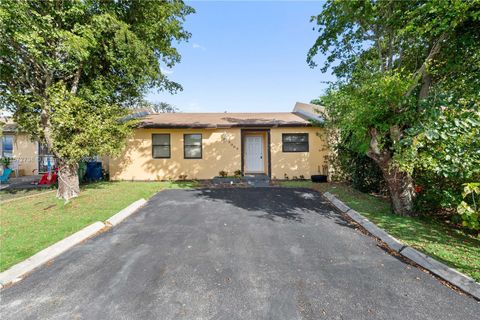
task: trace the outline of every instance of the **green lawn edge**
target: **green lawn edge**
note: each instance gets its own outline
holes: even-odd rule
[[[404,243],[450,266],[480,282],[480,239],[460,229],[455,228],[441,220],[426,216],[412,217],[404,217],[392,214],[389,202],[384,199],[363,193],[345,184],[325,183],[313,183],[309,181],[283,181],[278,184],[283,187],[300,187],[313,189],[323,193],[329,191],[349,206]]]
[[[0,203],[0,271],[3,271],[35,254],[45,248],[97,221],[104,221],[132,203],[142,198],[147,199],[163,189],[194,188],[198,186],[197,181],[168,182],[137,182],[123,181],[121,182],[98,182],[82,186],[82,190],[79,197],[73,199],[67,203],[56,198],[55,193],[39,194],[33,197],[13,199],[5,203]]]

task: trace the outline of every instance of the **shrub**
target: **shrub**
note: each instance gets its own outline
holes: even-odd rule
[[[228,176],[228,172],[224,170],[220,170],[222,171],[219,171],[219,176],[223,177],[227,177]]]
[[[430,214],[436,211],[451,211],[455,210],[462,200],[461,194],[463,188],[461,179],[451,178],[441,176],[428,171],[415,171],[414,176],[414,180],[417,187],[417,190],[415,202],[415,211],[422,213]]]
[[[240,178],[242,175],[242,171],[240,170],[236,170],[234,171],[234,175],[236,178]]]
[[[338,162],[344,174],[347,181],[351,182],[352,186],[356,189],[363,192],[386,193],[386,187],[381,170],[378,166],[372,159],[365,155],[349,150],[345,148],[339,147],[338,152]]]
[[[480,207],[479,203],[480,199],[480,183],[468,183],[464,184],[464,191],[462,195],[464,199],[457,208],[457,212],[461,220],[464,227],[475,230],[480,230]]]
[[[8,168],[9,167],[11,162],[10,158],[6,157],[4,157],[0,159],[0,164],[4,166],[6,168]]]
[[[416,205],[417,212],[442,209],[446,211],[454,212],[462,201],[462,193],[465,183],[472,181],[479,181],[480,177],[480,139],[478,138],[480,125],[480,113],[478,109],[479,105],[477,99],[467,97],[459,98],[455,95],[440,93],[433,98],[422,101],[420,109],[424,111],[419,115],[424,120],[408,129],[401,143],[397,145],[397,151],[396,159],[403,169],[409,172],[413,172],[415,183],[421,187],[422,191],[417,194]]]

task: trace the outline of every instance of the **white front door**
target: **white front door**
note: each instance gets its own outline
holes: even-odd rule
[[[245,173],[264,173],[263,147],[263,140],[262,136],[245,136]]]

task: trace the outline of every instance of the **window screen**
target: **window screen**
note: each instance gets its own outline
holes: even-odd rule
[[[185,134],[184,137],[184,158],[187,159],[201,159],[202,157],[202,135],[200,134]]]
[[[282,151],[285,152],[309,152],[308,135],[307,133],[299,133],[297,134],[283,134],[282,137]]]
[[[170,143],[170,134],[152,134],[152,157],[155,158],[170,158],[171,153],[170,148],[171,148]]]

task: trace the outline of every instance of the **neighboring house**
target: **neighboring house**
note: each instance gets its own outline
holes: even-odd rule
[[[2,135],[0,141],[0,155],[2,158],[7,157],[18,162],[18,171],[20,176],[39,174],[47,171],[48,162],[49,158],[52,166],[54,165],[54,159],[53,155],[49,153],[48,148],[43,144],[31,139],[29,135],[18,131],[16,124],[7,119],[6,120],[2,127]]]
[[[243,174],[264,174],[275,179],[290,179],[303,176],[308,179],[311,175],[328,174],[328,154],[327,139],[324,129],[312,124],[312,120],[322,123],[323,119],[315,110],[319,106],[297,103],[293,112],[273,113],[169,113],[151,114],[140,118],[140,122],[121,155],[109,161],[110,180],[175,180],[184,175],[189,179],[210,179],[216,176],[223,170],[232,175],[237,170],[241,170]]]

